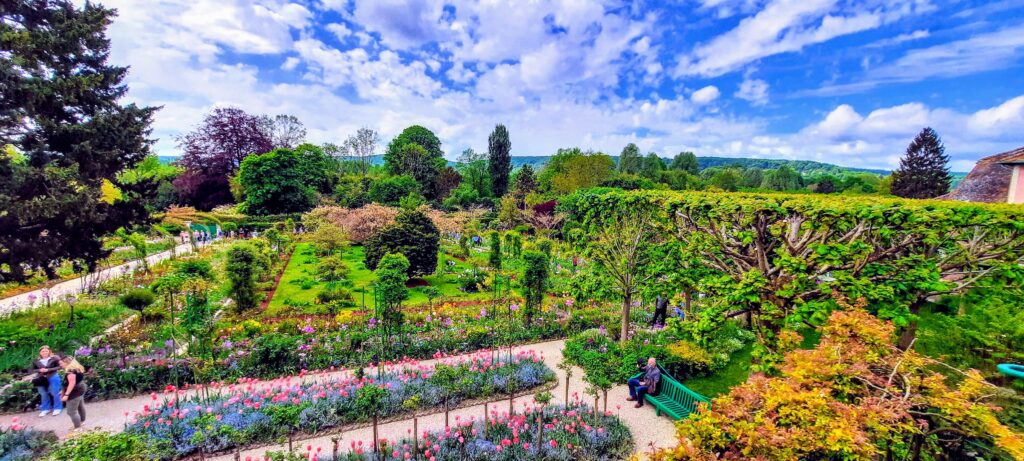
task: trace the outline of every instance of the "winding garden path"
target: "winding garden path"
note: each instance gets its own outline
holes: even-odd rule
[[[49,296],[51,300],[57,300],[70,295],[82,293],[82,276],[60,282],[48,287],[41,288],[5,298],[0,299],[0,316],[4,315],[15,310],[22,310],[31,304],[33,308],[44,305],[42,301],[45,294]],[[133,270],[141,264],[139,260],[134,260],[104,269],[89,275],[98,279],[112,278],[119,275],[126,269]],[[172,255],[170,249],[162,252],[150,255],[145,259],[151,265],[168,258]],[[175,249],[175,254],[180,255],[193,251],[190,243],[178,245]]]
[[[628,391],[625,385],[619,385],[609,391],[609,411],[618,415],[631,430],[638,451],[647,451],[654,447],[661,448],[674,446],[676,442],[674,425],[670,419],[656,416],[652,406],[634,409],[631,402],[626,402]],[[135,397],[87,403],[88,419],[84,428],[121,431],[126,420],[125,414],[143,410],[143,406],[154,402],[149,394]],[[534,350],[543,356],[544,361],[558,376],[558,386],[551,391],[554,404],[564,404],[565,392],[565,374],[556,365],[561,361],[564,339],[516,347],[515,350]],[[63,439],[71,429],[70,419],[65,415],[40,417],[33,413],[0,416],[0,426],[9,425],[15,416],[25,426],[39,430],[53,430]],[[314,450],[320,449],[322,453],[330,453],[332,446],[332,438],[339,438],[343,447],[347,447],[351,441],[362,441],[366,446],[372,439],[370,426],[337,434],[295,442],[295,448],[304,451],[308,445]],[[379,425],[380,438],[397,439],[407,436],[412,426],[412,420],[408,419]],[[419,431],[435,431],[444,429],[444,412],[419,417]],[[576,395],[592,405],[592,399],[584,393],[585,385],[582,380],[582,370],[576,368],[570,381],[570,400]],[[482,418],[485,407],[481,404],[451,411],[450,416],[453,425],[456,417],[464,421],[470,418]],[[285,451],[286,445],[262,447],[241,452],[241,460],[248,456],[261,459],[267,450]],[[304,381],[328,380],[340,376],[343,372],[313,374],[302,377]],[[508,399],[491,402],[488,408],[499,413],[508,410]],[[529,394],[514,399],[517,410],[532,403],[533,395]],[[209,459],[226,461],[234,459],[234,455],[226,455]],[[423,364],[432,364],[436,360],[426,360]],[[262,383],[271,384],[271,380]]]

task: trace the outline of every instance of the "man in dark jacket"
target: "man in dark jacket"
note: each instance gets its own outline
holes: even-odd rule
[[[661,295],[657,295],[655,302],[654,316],[652,320],[652,326],[664,326],[666,319],[667,311],[669,300]],[[658,322],[660,317],[660,323]]]
[[[628,382],[630,397],[626,401],[637,402],[633,407],[638,408],[644,406],[644,396],[648,394],[657,395],[657,387],[661,377],[660,370],[657,365],[654,356],[648,359],[647,365],[644,369],[644,375],[640,378],[631,378]]]

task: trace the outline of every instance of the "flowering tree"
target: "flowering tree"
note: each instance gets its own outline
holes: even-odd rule
[[[665,460],[761,459],[766,460],[817,459],[873,460],[888,459],[959,459],[981,445],[967,442],[983,440],[995,445],[994,450],[1019,459],[1024,456],[1024,438],[998,421],[988,400],[1000,391],[984,381],[976,370],[967,371],[953,383],[934,371],[936,363],[912,351],[902,351],[893,345],[895,329],[892,323],[878,319],[859,307],[845,305],[846,310],[834,312],[823,330],[822,342],[814,349],[789,352],[780,368],[782,376],[771,378],[759,374],[693,415],[679,426],[680,446],[661,453],[655,458]]]

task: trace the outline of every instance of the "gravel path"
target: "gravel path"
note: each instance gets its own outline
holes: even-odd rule
[[[624,400],[629,396],[626,385],[619,385],[609,391],[608,410],[618,415],[631,430],[638,451],[649,451],[652,447],[661,448],[674,446],[676,442],[673,422],[667,417],[658,417],[651,405],[637,409]],[[121,431],[127,418],[125,414],[143,410],[143,406],[154,402],[151,394],[130,398],[109,400],[87,404],[88,419],[84,428]],[[565,392],[565,374],[556,365],[561,361],[564,339],[518,347],[514,350],[533,350],[542,355],[544,362],[558,375],[558,386],[551,391],[554,404],[564,404]],[[0,416],[0,426],[9,425],[14,417],[18,417],[21,424],[37,430],[53,430],[60,437],[66,437],[71,428],[70,420],[66,415],[38,417],[36,412]],[[330,453],[332,446],[331,437],[339,438],[343,447],[347,447],[351,441],[362,441],[366,446],[372,439],[372,429],[368,427],[343,433],[295,442],[295,448],[305,451],[307,446]],[[380,438],[397,439],[407,436],[412,427],[412,419],[380,425],[378,429]],[[593,406],[593,400],[584,393],[585,385],[582,380],[582,370],[576,368],[570,381],[570,400],[582,399]],[[444,429],[444,414],[441,412],[419,418],[419,432]],[[484,404],[455,410],[450,413],[450,419],[453,424],[456,418],[462,420],[483,418]],[[327,380],[340,376],[348,371],[312,374],[301,378],[285,378],[293,381],[300,380],[305,382]],[[267,450],[285,451],[287,444],[243,451],[240,458],[244,460],[248,456],[261,459]],[[490,412],[508,412],[508,399],[489,403]],[[516,398],[514,404],[519,409],[532,404],[532,394]],[[233,454],[207,459],[233,461]],[[273,385],[281,380],[261,382],[261,385]],[[437,360],[428,360],[421,363],[432,364]],[[162,400],[163,396],[158,395],[157,399]]]
[[[27,308],[35,308],[44,305],[43,298],[47,292],[51,300],[58,300],[70,295],[75,295],[81,293],[83,288],[82,283],[83,276],[60,282],[48,288],[42,288],[6,298],[0,299],[0,317],[16,310],[23,310]],[[132,261],[105,269],[91,275],[98,280],[108,279],[122,274],[126,270],[133,270],[141,264],[137,259]],[[147,261],[151,265],[170,257],[172,252],[168,250],[147,256]],[[175,247],[176,255],[182,255],[192,251],[191,244],[186,243]],[[30,299],[34,299],[34,304]]]

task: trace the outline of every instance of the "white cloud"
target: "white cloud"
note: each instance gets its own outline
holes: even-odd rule
[[[873,9],[844,7],[838,0],[773,0],[755,15],[744,18],[735,28],[695,47],[691,53],[680,56],[676,74],[680,76],[697,75],[711,77],[731,72],[759,59],[776,54],[799,51],[809,45],[825,42],[837,37],[876,28],[882,24],[896,19],[917,9],[912,0],[897,1]]]
[[[720,92],[718,88],[712,85],[708,85],[696,91],[691,95],[691,99],[695,104],[702,105],[712,102],[720,96]]]
[[[333,34],[339,41],[343,41],[347,39],[347,37],[351,35],[352,31],[344,24],[340,23],[332,23],[325,26],[325,28]]]
[[[889,38],[877,41],[873,43],[866,45],[866,47],[873,48],[877,48],[895,45],[922,39],[927,38],[931,35],[929,30],[925,29],[921,29],[908,33],[900,34],[894,37]]]
[[[769,85],[763,80],[757,79],[745,78],[740,84],[738,89],[734,96],[741,99],[749,101],[752,105],[759,106],[767,104],[769,97]]]

